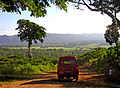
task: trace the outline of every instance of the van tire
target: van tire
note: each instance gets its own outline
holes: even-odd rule
[[[75,81],[78,81],[78,75],[74,77]]]
[[[58,76],[58,81],[61,81],[62,79],[62,77]]]

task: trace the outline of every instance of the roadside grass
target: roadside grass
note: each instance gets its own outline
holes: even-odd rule
[[[14,82],[26,79],[30,77],[31,76],[27,77],[29,76],[25,77],[13,77],[15,78],[11,77],[9,77],[2,79],[4,78],[0,77],[0,85],[5,84],[10,84],[10,82]]]

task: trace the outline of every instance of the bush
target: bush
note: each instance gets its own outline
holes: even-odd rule
[[[10,65],[12,66],[8,65],[3,65],[1,66],[0,67],[0,74],[5,75],[14,75],[14,66]]]

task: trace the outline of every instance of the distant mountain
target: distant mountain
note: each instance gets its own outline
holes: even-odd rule
[[[44,43],[40,44],[42,43],[39,43],[35,46],[77,46],[90,44],[95,43],[106,44],[104,37],[104,35],[102,34],[94,34],[96,33],[92,34],[51,34],[47,33],[47,37],[45,39]],[[16,36],[18,35],[9,36],[5,35],[1,35],[3,36],[0,36],[0,45],[25,45],[28,43],[24,42],[21,43],[20,39]],[[35,45],[34,43],[33,45]]]
[[[0,36],[0,44],[20,44],[21,43],[18,37],[17,36],[17,35],[12,36],[2,35],[4,36]]]

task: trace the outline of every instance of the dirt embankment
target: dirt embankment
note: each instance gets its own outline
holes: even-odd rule
[[[0,88],[120,88],[120,86],[113,84],[109,83],[105,83],[104,80],[104,74],[97,74],[96,72],[90,71],[86,65],[82,65],[84,66],[80,66],[79,78],[77,82],[76,82],[71,79],[63,79],[62,81],[58,81],[56,71],[40,74],[37,75],[28,79],[15,82],[7,83],[0,83]]]

